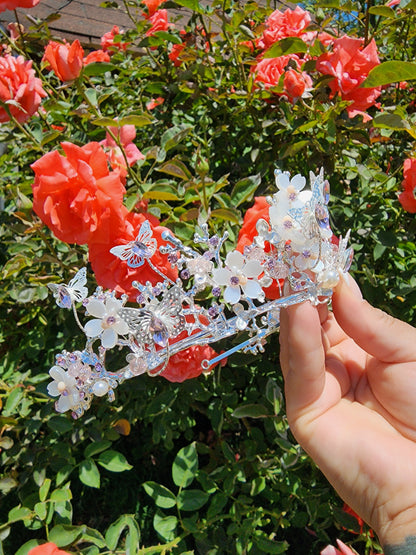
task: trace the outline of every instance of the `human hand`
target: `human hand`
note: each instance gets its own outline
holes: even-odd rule
[[[416,330],[408,324],[395,319],[364,301],[356,283],[349,276],[342,278],[333,295],[331,313],[326,305],[315,307],[308,302],[282,310],[280,338],[281,348],[281,365],[285,381],[286,409],[290,427],[297,440],[314,460],[344,501],[354,509],[377,533],[383,546],[400,545],[407,536],[416,536]]]

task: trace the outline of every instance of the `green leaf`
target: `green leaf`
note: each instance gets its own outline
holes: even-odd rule
[[[103,536],[99,531],[92,528],[87,527],[85,531],[83,533],[80,539],[86,542],[92,543],[96,546],[100,548],[104,548],[107,547],[105,540]]]
[[[5,477],[1,479],[0,480],[0,492],[4,494],[6,494],[16,487],[18,486],[18,482],[12,477]]]
[[[48,503],[44,502],[40,502],[35,504],[34,510],[39,519],[43,521],[46,519],[48,508]]]
[[[264,477],[262,476],[256,476],[252,481],[250,493],[250,496],[254,496],[259,494],[260,493],[265,489],[266,485],[266,481]]]
[[[253,418],[262,418],[266,417],[271,416],[270,412],[264,405],[258,404],[248,404],[244,405],[240,405],[232,412],[232,416],[236,418],[244,418],[248,417]]]
[[[15,522],[28,519],[32,517],[32,512],[26,507],[17,506],[10,510],[8,514],[8,521],[11,522]]]
[[[391,8],[387,6],[371,6],[368,11],[373,15],[380,15],[378,16],[394,19],[396,16],[396,11]]]
[[[205,11],[203,7],[199,4],[198,0],[175,0],[175,4],[188,8],[193,11],[197,13],[204,13]]]
[[[118,120],[118,124],[121,126],[126,125],[134,125],[137,127],[143,127],[151,124],[155,121],[147,115],[141,114],[131,114],[133,115],[126,116]]]
[[[285,541],[279,541],[277,542],[268,538],[264,535],[258,535],[253,537],[254,543],[255,541],[256,546],[262,550],[262,552],[267,553],[271,555],[285,553],[289,547],[289,544]]]
[[[176,456],[172,466],[172,477],[174,482],[178,487],[185,488],[191,484],[198,469],[198,458],[195,441],[179,451]]]
[[[236,224],[240,224],[241,222],[241,217],[238,211],[236,210],[230,209],[220,208],[211,211],[210,216],[212,218],[218,218],[223,220],[232,222]]]
[[[254,194],[261,182],[261,174],[257,174],[242,179],[235,184],[231,193],[231,197],[233,206],[237,207],[244,202],[252,200]]]
[[[63,434],[72,430],[73,428],[73,424],[66,416],[62,415],[60,416],[56,415],[51,417],[47,422],[48,427],[53,431],[59,434]]]
[[[185,489],[179,492],[177,499],[177,504],[179,509],[185,511],[192,511],[200,509],[208,500],[210,496],[208,493],[201,490],[194,489],[188,490]]]
[[[111,63],[107,62],[93,62],[84,66],[83,73],[88,76],[92,76],[101,75],[109,71],[115,70],[117,66]]]
[[[308,51],[309,47],[301,38],[297,37],[289,37],[279,41],[275,43],[263,54],[263,58],[274,58],[279,57],[285,55],[296,53],[304,53]]]
[[[128,463],[125,457],[122,453],[113,450],[109,450],[100,454],[97,462],[106,469],[113,472],[121,472],[132,469],[134,467]]]
[[[94,461],[90,457],[81,462],[79,469],[79,477],[82,483],[90,487],[96,488],[100,488],[100,474],[98,469]]]
[[[85,95],[92,106],[97,107],[98,105],[97,97],[97,93],[96,89],[90,88],[85,89]]]
[[[84,453],[85,458],[88,458],[101,452],[106,450],[110,445],[111,447],[111,441],[105,440],[99,440],[101,441],[97,441],[90,444],[85,448]]]
[[[51,480],[48,478],[46,478],[43,483],[39,489],[39,498],[42,502],[46,500],[51,484]]]
[[[72,493],[70,489],[66,486],[63,487],[59,489],[55,489],[52,493],[50,497],[51,500],[54,501],[61,502],[68,501],[73,498],[72,497]]]
[[[176,505],[176,497],[169,489],[164,486],[152,481],[148,481],[142,484],[146,492],[154,501],[157,506],[164,509],[170,508]]]
[[[56,138],[62,134],[58,131],[53,131],[45,134],[44,133],[41,143],[42,147],[43,146],[52,141]]]
[[[169,160],[171,161],[166,161],[163,165],[157,168],[157,171],[180,178],[180,179],[187,180],[191,179],[191,175],[185,164],[179,160]]]
[[[282,159],[286,158],[289,156],[293,156],[303,149],[307,146],[308,146],[309,142],[308,140],[302,140],[295,143],[290,144],[284,147],[281,152],[279,156]]]
[[[184,124],[185,125],[173,127],[164,132],[161,138],[161,147],[167,152],[171,149],[179,144],[190,132],[193,128],[193,126]]]
[[[55,543],[59,547],[65,547],[69,545],[78,540],[82,535],[85,527],[81,526],[75,526],[59,524],[52,528],[49,533],[48,541]]]
[[[7,436],[4,436],[0,438],[0,449],[4,449],[5,450],[10,449],[13,445],[14,444],[13,439]]]
[[[170,201],[168,200],[176,201],[181,200],[177,193],[177,188],[167,184],[154,184],[152,188],[144,193],[142,198],[146,199],[163,200]]]
[[[63,466],[59,468],[56,474],[56,485],[58,486],[65,482],[71,473],[74,468],[72,465],[63,465]]]
[[[170,516],[165,516],[161,513],[157,512],[154,517],[153,522],[154,528],[164,541],[170,541],[174,539],[176,534],[175,533],[178,521],[177,517],[172,515]]]
[[[114,119],[107,117],[100,117],[102,118],[97,118],[91,121],[94,125],[100,126],[102,127],[113,126],[117,125],[117,123]]]
[[[207,511],[207,517],[209,520],[221,514],[223,509],[227,503],[229,498],[224,492],[219,492],[212,496],[210,504]]]
[[[2,272],[1,274],[3,280],[15,274],[20,273],[23,268],[33,265],[32,264],[31,260],[25,256],[19,254],[11,258],[6,262],[2,268]]]
[[[382,113],[378,115],[373,119],[373,123],[374,127],[391,129],[398,130],[408,129],[410,126],[408,122],[404,120],[397,114]]]
[[[121,516],[113,523],[108,528],[105,535],[105,540],[108,546],[112,550],[116,550],[121,535],[126,527],[128,531],[126,538],[126,544],[125,546],[130,548],[133,543],[133,548],[130,552],[131,554],[136,553],[135,548],[138,548],[140,540],[140,529],[133,515],[126,514]]]
[[[416,63],[401,61],[388,61],[380,64],[372,69],[361,86],[366,88],[377,87],[401,81],[407,81],[416,79]]]
[[[56,514],[55,519],[55,524],[72,525],[73,511],[70,501],[60,501],[58,502],[54,502],[51,506]],[[52,519],[52,514],[51,517]]]
[[[24,391],[22,387],[18,386],[13,389],[8,395],[6,403],[3,410],[3,415],[8,416],[16,412],[18,407],[24,396]]]

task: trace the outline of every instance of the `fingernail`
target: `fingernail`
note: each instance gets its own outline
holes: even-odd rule
[[[350,274],[346,273],[341,273],[341,277],[343,281],[353,295],[360,300],[363,300],[363,296],[359,287],[356,281],[352,278]]]
[[[286,279],[284,283],[283,290],[283,292],[284,296],[288,296],[291,292],[291,288],[289,283],[287,279]]]

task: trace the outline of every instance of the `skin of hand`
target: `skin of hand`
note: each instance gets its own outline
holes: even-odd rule
[[[282,309],[280,337],[282,370],[285,382],[286,409],[290,427],[297,440],[316,463],[343,500],[355,510],[376,532],[383,546],[401,544],[407,536],[416,536],[416,331],[413,327],[382,312],[363,300],[358,286],[350,276],[344,274],[334,291],[331,312],[326,305],[313,306],[309,302]]]

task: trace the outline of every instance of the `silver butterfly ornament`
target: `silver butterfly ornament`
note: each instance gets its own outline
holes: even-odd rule
[[[127,265],[132,268],[137,268],[143,265],[145,260],[150,259],[156,251],[157,247],[157,241],[152,236],[152,232],[149,221],[147,219],[141,226],[138,234],[135,240],[130,242],[125,245],[118,245],[110,249],[110,253],[116,256],[120,259],[127,262]]]

